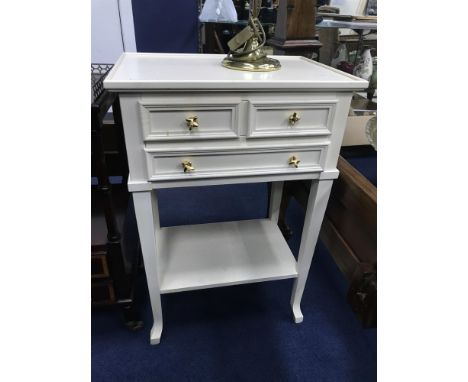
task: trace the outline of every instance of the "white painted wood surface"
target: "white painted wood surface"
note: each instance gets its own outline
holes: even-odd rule
[[[162,269],[161,286],[161,293],[167,293],[255,282],[297,277],[296,262],[277,225],[268,219],[227,222],[161,228],[161,264]]]
[[[246,176],[282,174],[287,173],[292,174],[322,171],[323,147],[314,147],[309,149],[297,148],[299,149],[290,148],[285,150],[269,151],[246,152],[239,150],[234,153],[224,153],[219,151],[207,154],[202,154],[194,152],[187,152],[182,155],[169,153],[153,155],[149,164],[149,180],[153,182],[174,180],[189,181],[193,179],[220,178]],[[185,172],[182,164],[185,160],[192,163],[195,169],[189,173]],[[298,169],[289,164],[289,160],[293,155],[301,160]]]
[[[333,180],[324,180],[312,183],[308,201],[308,207],[306,213],[297,263],[298,269],[300,270],[297,278],[294,283],[291,299],[291,304],[295,322],[299,323],[303,321],[303,316],[300,305],[312,259],[323,219],[331,190]]]
[[[300,304],[318,235],[333,181],[339,175],[336,166],[353,89],[365,89],[368,82],[300,57],[281,56],[282,70],[269,73],[255,73],[232,71],[221,66],[222,55],[138,54],[124,54],[103,84],[112,91],[119,91],[130,172],[128,187],[133,194],[154,319],[150,343],[159,343],[162,331],[162,318],[160,294],[197,289],[296,277],[291,299],[294,320],[300,323],[303,319]],[[154,190],[159,188],[201,186],[272,181],[269,216],[258,220],[160,228],[157,200]],[[283,180],[313,179],[297,263],[277,226]],[[199,116],[200,128],[194,132],[187,132],[183,120],[195,113]],[[301,119],[294,127],[287,123],[290,113],[298,113]],[[184,173],[182,161],[190,161],[195,170]],[[290,156],[296,156],[300,161],[297,168],[289,164]]]
[[[328,89],[349,91],[350,89],[361,90],[367,88],[368,82],[359,78],[303,57],[295,56],[271,56],[281,61],[282,68],[278,71],[270,72],[251,72],[230,70],[222,66],[221,62],[225,55],[215,54],[131,53],[125,53],[118,61],[104,82],[107,88],[121,91],[166,90],[186,89],[197,90],[205,89],[220,90],[248,89],[252,90],[269,89],[297,89],[321,90]]]
[[[261,175],[257,175],[250,177],[241,176],[237,177],[204,179],[192,179],[189,181],[184,181],[176,180],[164,182],[134,182],[130,177],[127,184],[129,192],[134,192],[147,191],[155,189],[159,189],[179,187],[206,186],[229,184],[243,184],[269,182],[279,182],[299,180],[333,180],[337,178],[339,174],[339,170],[332,170],[313,173],[281,174],[277,175],[273,174]]]
[[[239,137],[239,109],[241,101],[240,97],[223,97],[208,95],[195,99],[182,96],[178,97],[146,97],[140,102],[142,123],[145,141],[151,141],[205,139],[235,138]],[[197,117],[198,126],[190,130],[187,124],[186,118]]]
[[[331,131],[337,100],[331,101],[311,100],[304,96],[302,102],[294,101],[287,101],[283,98],[279,98],[273,101],[269,100],[263,101],[257,97],[250,97],[249,124],[249,137],[258,137],[299,136],[330,135]],[[292,125],[288,118],[295,113],[301,119]]]
[[[161,276],[159,258],[160,249],[161,245],[158,204],[155,191],[147,191],[145,192],[136,192],[132,194],[133,198],[140,241],[144,262],[147,279],[154,322],[150,334],[150,340],[151,344],[158,344],[162,333],[163,323],[160,293],[160,280]]]

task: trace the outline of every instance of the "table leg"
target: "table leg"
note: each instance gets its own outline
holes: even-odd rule
[[[291,299],[291,305],[293,312],[295,322],[299,323],[303,321],[303,316],[300,305],[308,274],[318,237],[330,194],[333,180],[322,180],[318,181],[312,181],[307,207],[301,241],[297,263],[298,269],[298,276],[294,283]]]
[[[163,327],[163,323],[160,294],[158,254],[159,254],[159,242],[157,235],[160,229],[159,220],[159,216],[157,199],[155,191],[133,192],[133,198],[137,223],[147,279],[152,309],[154,323],[150,335],[151,344],[159,344]]]

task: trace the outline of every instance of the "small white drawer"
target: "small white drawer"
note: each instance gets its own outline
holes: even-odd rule
[[[248,137],[253,138],[262,138],[280,136],[305,136],[330,135],[336,108],[337,101],[331,100],[294,101],[280,100],[249,100],[249,122]]]
[[[166,99],[157,99],[153,97],[143,98],[139,102],[144,141],[157,141],[180,140],[236,138],[239,136],[239,110],[241,102],[240,98],[234,98],[201,96],[203,97],[177,98],[164,97]]]
[[[182,180],[209,178],[266,175],[294,173],[303,173],[318,172],[323,170],[322,162],[325,146],[310,148],[284,148],[276,150],[247,152],[238,150],[234,152],[190,153],[180,153],[174,154],[166,153],[148,154],[149,181]]]

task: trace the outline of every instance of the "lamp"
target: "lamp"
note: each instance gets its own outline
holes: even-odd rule
[[[230,50],[226,58],[222,61],[222,65],[230,69],[248,71],[268,72],[278,70],[282,67],[278,60],[267,57],[263,49],[266,39],[266,34],[258,18],[261,7],[261,0],[250,0],[248,25],[228,42],[228,46]]]

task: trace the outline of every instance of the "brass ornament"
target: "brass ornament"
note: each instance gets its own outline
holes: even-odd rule
[[[237,70],[259,72],[267,72],[279,70],[281,66],[280,62],[275,59],[267,57],[263,49],[266,41],[266,34],[258,18],[261,7],[262,0],[250,0],[250,8],[248,24],[244,29],[231,39],[228,44],[230,51],[227,56],[222,62],[222,65],[227,68]]]

